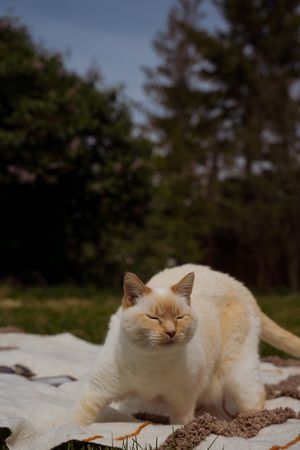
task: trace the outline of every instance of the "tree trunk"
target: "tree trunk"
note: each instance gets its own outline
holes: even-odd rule
[[[293,291],[299,291],[299,286],[300,288],[299,281],[299,273],[300,271],[299,256],[297,252],[292,252],[293,254],[288,255],[287,265],[287,269],[289,281],[290,286]]]
[[[267,257],[262,257],[258,259],[258,265],[256,281],[257,287],[260,289],[269,289],[271,285],[272,274],[274,265],[270,258],[269,258],[267,254]]]

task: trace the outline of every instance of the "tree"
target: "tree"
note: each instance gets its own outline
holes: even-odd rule
[[[214,178],[213,155],[208,147],[209,133],[201,136],[198,129],[199,123],[198,117],[203,118],[200,126],[203,131],[214,127],[213,121],[206,115],[205,108],[199,106],[199,94],[197,78],[198,58],[180,23],[194,28],[199,18],[199,0],[193,1],[182,0],[172,10],[169,16],[166,31],[158,34],[153,46],[163,62],[155,69],[145,68],[148,80],[145,86],[146,90],[160,106],[159,113],[149,113],[149,121],[151,129],[155,130],[157,142],[154,158],[156,194],[153,204],[153,212],[149,220],[149,228],[157,247],[157,256],[160,260],[160,265],[182,263],[190,260],[200,263],[205,249],[204,239],[209,240],[209,224],[208,216],[212,211],[206,200],[208,196],[212,199]],[[211,174],[202,171],[203,166],[207,167],[211,163]],[[201,217],[201,213],[207,217],[205,224]]]
[[[1,212],[0,223],[1,239],[0,258],[1,276],[13,276],[27,281],[42,280],[53,282],[71,280],[81,281],[90,280],[108,284],[119,279],[131,254],[123,250],[136,230],[143,222],[149,198],[148,168],[146,162],[150,150],[149,143],[144,139],[133,137],[133,126],[129,111],[122,99],[122,93],[116,89],[105,89],[95,70],[82,77],[65,69],[62,56],[48,51],[34,42],[26,28],[13,18],[4,16],[0,21],[0,194]]]
[[[234,274],[237,266],[242,280],[255,282],[262,287],[272,283],[285,281],[288,276],[290,285],[297,289],[300,277],[298,257],[299,253],[299,213],[294,197],[299,197],[299,186],[297,180],[299,173],[299,2],[295,0],[269,2],[265,0],[219,0],[214,2],[223,20],[222,29],[209,31],[202,20],[201,2],[194,0],[179,0],[176,7],[171,11],[165,32],[158,35],[154,46],[162,61],[156,69],[148,70],[147,91],[152,94],[159,107],[158,112],[150,114],[150,124],[159,137],[159,168],[164,168],[159,185],[160,193],[168,192],[168,199],[175,196],[187,222],[193,221],[192,233],[195,248],[204,249],[203,260]],[[249,280],[247,272],[240,274],[240,263],[224,253],[225,249],[235,256],[245,252],[256,268],[256,276]],[[178,232],[176,246],[185,239],[185,232],[176,225],[176,214],[170,214],[167,219]],[[168,201],[166,196],[161,211],[167,212]],[[283,267],[283,260],[288,263],[288,275]],[[187,256],[197,262],[197,257],[190,252]]]

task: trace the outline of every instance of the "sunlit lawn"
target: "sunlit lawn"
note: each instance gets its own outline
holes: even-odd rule
[[[80,287],[70,285],[49,287],[19,287],[3,285],[0,289],[0,326],[17,326],[22,328],[27,332],[43,334],[53,334],[67,331],[87,340],[97,343],[102,342],[105,336],[110,315],[117,309],[121,302],[122,290],[102,290],[92,286]],[[300,336],[300,294],[284,293],[273,292],[268,294],[257,294],[256,296],[261,307],[268,315],[278,323],[294,333]],[[262,354],[279,354],[281,353],[263,344]]]
[[[0,287],[0,326],[14,326],[21,327],[25,332],[44,334],[53,334],[67,331],[87,340],[97,343],[102,342],[105,336],[109,319],[112,313],[116,311],[121,302],[121,292],[100,290],[92,286],[84,288],[66,285],[67,286],[39,287],[24,287],[26,288],[4,286]]]
[[[266,314],[281,326],[300,337],[300,293],[289,293],[287,292],[283,294],[276,293],[268,294],[257,294],[256,297],[261,308]],[[262,344],[261,352],[263,356],[272,355],[287,356],[281,352],[272,348],[266,344]]]

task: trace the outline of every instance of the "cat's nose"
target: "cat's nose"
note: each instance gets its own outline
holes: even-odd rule
[[[165,331],[167,335],[171,338],[173,338],[175,336],[176,332],[175,330],[167,330],[169,331]]]

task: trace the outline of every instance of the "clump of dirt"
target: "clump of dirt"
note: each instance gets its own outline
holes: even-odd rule
[[[212,433],[228,437],[233,437],[250,438],[256,436],[261,429],[272,424],[280,424],[289,419],[300,419],[300,413],[296,414],[291,408],[277,408],[273,410],[266,410],[252,414],[247,415],[238,415],[235,419],[230,422],[219,420],[215,417],[207,413],[194,419],[186,425],[178,429],[171,434],[167,438],[159,448],[159,450],[173,449],[180,450],[185,450],[193,448],[197,445],[204,439]]]
[[[161,415],[152,413],[143,412],[139,412],[136,414],[134,414],[134,417],[140,420],[145,421],[149,421],[153,423],[162,424],[170,424],[170,421],[168,417],[166,416]]]
[[[299,388],[300,384],[300,375],[290,375],[287,379],[280,382],[276,384],[271,384],[265,385],[266,394],[268,399],[272,399],[277,398],[282,396],[286,396],[300,400],[300,392]]]
[[[263,362],[270,363],[276,366],[281,367],[285,367],[300,366],[300,360],[292,359],[291,358],[285,359],[275,356],[269,356],[265,357],[262,357],[261,360]]]
[[[212,433],[228,437],[233,437],[250,438],[256,436],[261,429],[272,424],[280,424],[291,418],[300,420],[300,411],[298,414],[290,408],[277,408],[273,410],[266,410],[247,415],[238,415],[235,419],[230,422],[222,421],[208,413],[197,417],[188,424],[177,430],[170,435],[159,448],[159,450],[169,449],[186,450],[194,447]],[[271,384],[265,385],[266,393],[268,399],[274,399],[282,396],[286,396],[300,400],[300,375],[291,375],[286,379],[276,384]]]
[[[18,327],[12,326],[7,326],[3,327],[0,327],[0,332],[1,334],[8,333],[22,333],[26,332],[22,329]]]

